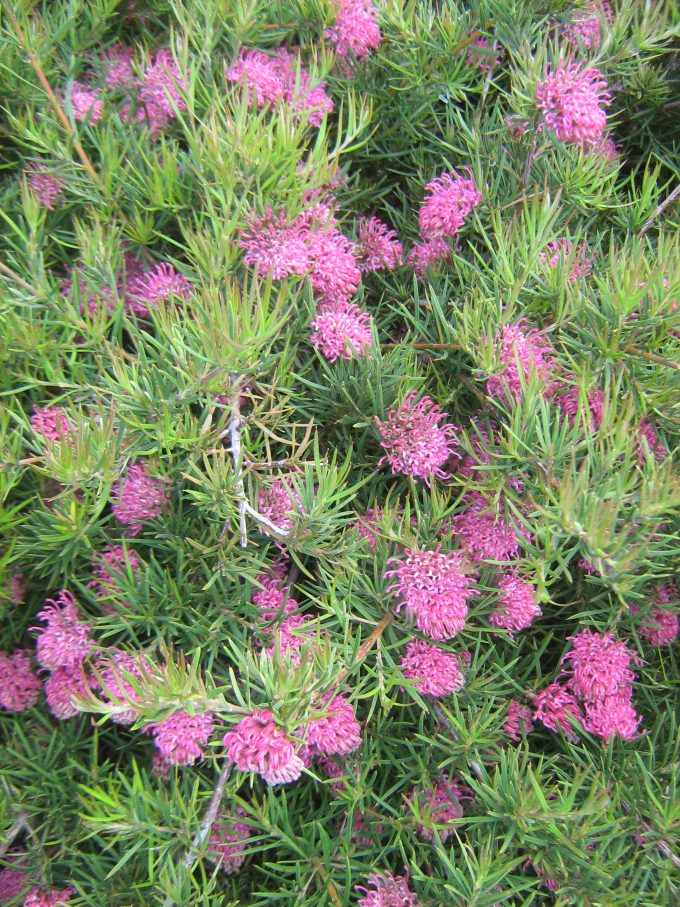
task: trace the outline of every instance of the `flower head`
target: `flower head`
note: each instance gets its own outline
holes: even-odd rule
[[[172,264],[166,262],[162,262],[136,280],[134,288],[135,311],[144,317],[148,317],[148,307],[156,307],[162,302],[170,301],[174,296],[187,301],[190,297],[192,285],[185,276],[175,270]]]
[[[677,638],[680,631],[680,622],[677,611],[671,604],[678,601],[678,592],[674,583],[670,583],[659,589],[655,601],[660,607],[654,608],[641,623],[638,629],[640,636],[652,646],[670,646]]]
[[[365,895],[358,902],[358,907],[419,907],[420,903],[416,895],[408,887],[408,873],[402,876],[395,876],[390,872],[372,873],[368,878],[367,883],[371,890],[363,886],[356,886],[356,891]]]
[[[87,121],[92,126],[96,126],[101,119],[103,106],[99,90],[93,89],[84,83],[75,80],[72,84],[70,95],[68,101],[75,120],[80,121]]]
[[[510,636],[526,628],[542,613],[540,607],[536,601],[536,588],[529,583],[521,579],[514,570],[509,570],[499,581],[500,598],[497,610],[489,616],[489,621],[493,626],[507,629]]]
[[[120,43],[116,43],[102,51],[99,56],[99,62],[105,73],[105,82],[109,90],[129,89],[135,85],[135,75],[132,63],[134,52],[132,48],[127,47]]]
[[[289,224],[283,209],[276,215],[268,205],[264,216],[258,218],[252,211],[247,220],[247,229],[241,233],[240,245],[246,252],[244,259],[245,263],[256,267],[261,276],[270,276],[274,279],[280,280],[295,275],[304,275],[311,266],[308,228],[297,220]]]
[[[64,441],[68,436],[72,434],[73,429],[67,417],[63,408],[59,406],[53,406],[51,407],[42,407],[34,408],[34,412],[30,419],[31,426],[35,432],[50,441]]]
[[[415,788],[406,799],[422,821],[418,826],[418,832],[425,840],[434,841],[435,837],[433,825],[437,828],[441,841],[445,842],[453,832],[450,824],[464,815],[463,801],[472,799],[471,792],[460,784],[456,779],[443,777],[431,788]]]
[[[601,390],[589,390],[584,398],[579,385],[575,383],[558,391],[554,399],[555,402],[571,426],[575,424],[581,413],[585,413],[585,426],[592,433],[598,431],[602,424],[604,414],[605,396]]]
[[[56,601],[48,599],[49,606],[38,613],[38,618],[47,624],[46,628],[40,630],[36,645],[37,659],[40,665],[51,670],[61,667],[72,668],[78,667],[88,655],[93,645],[90,635],[91,630],[90,626],[80,621],[76,603],[71,593],[67,590],[62,590]]]
[[[395,582],[387,589],[388,593],[396,593],[401,599],[396,610],[403,608],[423,633],[433,639],[446,639],[454,637],[464,626],[468,611],[467,601],[474,593],[470,578],[464,573],[462,556],[456,551],[443,552],[439,544],[435,550],[406,550],[403,558],[393,558],[387,562],[397,564],[395,568],[385,573],[385,578],[395,577]]]
[[[357,261],[357,248],[334,226],[323,226],[309,234],[309,248],[311,269],[309,273],[309,281],[316,297],[325,304],[345,302],[355,293],[361,281],[361,274]]]
[[[45,683],[44,689],[47,703],[53,715],[61,721],[78,715],[81,711],[72,701],[72,695],[87,697],[94,685],[94,681],[86,674],[83,664],[70,667],[56,667]]]
[[[169,505],[169,496],[163,481],[149,475],[145,466],[133,465],[128,468],[126,476],[114,488],[112,494],[112,511],[115,518],[121,525],[128,527],[131,536],[137,536],[142,530],[144,521],[158,518]]]
[[[131,549],[127,549],[122,545],[114,545],[94,554],[92,571],[93,579],[88,583],[89,587],[95,589],[98,596],[103,597],[109,596],[120,591],[118,583],[120,575],[126,576],[130,571],[136,579],[140,570],[141,562],[135,551]]]
[[[603,697],[595,701],[585,702],[585,719],[584,726],[589,733],[602,739],[607,740],[617,736],[624,740],[630,740],[638,736],[638,726],[642,718],[634,711],[628,691]]]
[[[358,266],[363,273],[383,269],[393,270],[401,263],[403,255],[403,249],[395,231],[391,229],[376,217],[368,218],[363,217],[359,219],[358,238]]]
[[[546,397],[550,394],[552,387],[551,375],[556,366],[551,345],[535,328],[527,328],[523,322],[515,324],[505,325],[495,341],[495,354],[501,368],[500,374],[488,377],[487,385],[488,395],[520,402],[523,396],[523,385],[527,385],[533,375],[540,380]]]
[[[605,108],[609,105],[611,97],[607,83],[599,70],[570,59],[567,63],[561,61],[552,73],[548,66],[544,80],[537,83],[536,88],[537,107],[543,113],[543,122],[539,128],[547,127],[561,141],[575,144],[583,148],[595,148],[602,142],[606,123]]]
[[[202,747],[206,745],[212,735],[214,727],[214,720],[211,712],[195,715],[191,715],[182,709],[173,713],[161,721],[148,725],[146,729],[153,734],[156,746],[164,757],[173,765],[192,765],[198,760],[202,760],[204,755]]]
[[[433,268],[450,258],[451,251],[446,241],[442,239],[434,239],[421,243],[415,243],[411,249],[407,258],[407,264],[412,266],[417,277],[422,279],[426,277],[428,269]]]
[[[29,873],[22,869],[8,867],[0,870],[0,904],[8,904],[19,903],[18,899],[26,890],[30,880]]]
[[[343,301],[320,306],[315,319],[310,326],[313,330],[309,340],[331,363],[340,358],[349,360],[356,356],[364,356],[372,344],[371,325],[371,316],[354,304]]]
[[[250,825],[238,820],[247,814],[241,807],[237,807],[233,812],[222,812],[214,824],[209,838],[208,853],[223,872],[230,874],[238,872],[245,860],[248,839],[254,834]]]
[[[575,11],[564,27],[564,31],[567,36],[580,44],[587,50],[597,51],[601,45],[602,28],[605,23],[611,23],[614,19],[614,15],[608,0],[593,0]]]
[[[270,486],[262,489],[258,496],[258,511],[270,520],[281,530],[288,531],[294,527],[295,520],[304,514],[301,502],[297,493],[292,484],[287,477],[276,478]]]
[[[668,451],[663,443],[659,438],[654,428],[647,418],[643,418],[638,427],[637,432],[638,447],[637,452],[637,458],[640,465],[643,465],[649,455],[655,460],[662,461],[668,457]]]
[[[426,197],[419,214],[420,233],[424,240],[442,239],[455,236],[463,225],[466,217],[480,204],[482,197],[476,187],[469,168],[464,168],[468,174],[467,178],[454,171],[443,173],[425,186]]]
[[[577,744],[580,738],[570,722],[570,718],[574,718],[579,724],[584,725],[584,717],[575,696],[564,686],[556,681],[534,695],[533,700],[534,709],[533,719],[541,722],[544,726],[553,731],[561,731],[567,739]]]
[[[401,662],[403,676],[412,682],[415,688],[422,694],[439,698],[458,691],[464,686],[465,682],[457,656],[453,653],[445,651],[432,644],[417,639],[411,641],[407,646],[406,653]]]
[[[372,50],[377,49],[381,41],[381,33],[376,21],[379,14],[378,8],[369,0],[337,0],[337,14],[335,24],[324,34],[333,44],[337,55],[342,58],[348,58],[360,61],[368,57]]]
[[[329,693],[324,699],[320,717],[312,718],[298,733],[308,746],[314,746],[319,753],[325,755],[345,755],[357,749],[361,744],[361,728],[356,718],[353,706],[341,695],[333,696]]]
[[[43,164],[34,164],[29,167],[27,171],[29,186],[39,203],[48,210],[52,211],[61,199],[63,190],[66,185],[66,181],[50,168]]]
[[[10,656],[0,652],[0,708],[13,712],[22,712],[34,706],[38,699],[42,684],[40,680],[33,672],[28,651],[24,650],[17,650]]]
[[[569,664],[568,672],[570,676],[568,684],[571,691],[581,699],[588,701],[597,700],[629,690],[635,677],[631,667],[631,663],[639,663],[640,659],[621,641],[616,638],[613,633],[600,634],[585,627],[571,638],[572,648],[561,660]]]
[[[28,893],[23,903],[23,907],[63,907],[70,903],[70,898],[76,893],[74,889],[69,887],[60,891],[54,890],[47,891],[42,890],[35,886]]]
[[[495,41],[492,45],[488,38],[481,36],[475,39],[469,46],[469,50],[467,56],[467,61],[468,65],[473,66],[482,72],[489,73],[493,71],[500,63],[500,58],[498,55],[498,45]]]
[[[549,243],[541,254],[541,261],[550,269],[565,268],[569,283],[574,284],[581,276],[588,276],[592,269],[592,265],[598,255],[597,251],[589,258],[587,243],[583,242],[574,247],[573,241],[564,238]]]
[[[515,700],[511,700],[508,706],[505,719],[503,726],[503,730],[510,741],[515,743],[519,741],[523,735],[530,733],[532,728],[532,709]]]
[[[396,410],[390,410],[387,418],[383,423],[376,417],[375,421],[381,437],[380,444],[387,454],[379,462],[389,461],[393,474],[401,473],[416,478],[423,478],[428,485],[433,475],[443,478],[447,476],[442,468],[453,454],[458,442],[453,438],[454,426],[440,423],[448,416],[427,396],[416,402],[416,394],[411,392]]]
[[[176,110],[185,111],[187,107],[182,95],[187,89],[187,81],[180,71],[169,49],[164,48],[157,51],[152,61],[144,72],[138,94],[138,100],[153,136],[163,130],[176,116]]]
[[[229,732],[224,735],[223,742],[229,757],[241,772],[257,772],[270,785],[293,782],[299,778],[305,765],[295,751],[293,744],[284,731],[275,724],[272,714],[269,710],[255,710],[251,715],[247,716]]]
[[[140,715],[139,710],[132,704],[139,702],[140,698],[138,693],[125,675],[138,679],[142,678],[144,673],[151,669],[151,664],[144,656],[131,654],[114,648],[107,651],[97,666],[104,698],[107,703],[120,709],[111,716],[113,722],[121,724],[129,724],[135,721]]]
[[[279,626],[271,635],[271,645],[264,649],[266,656],[274,658],[276,651],[280,652],[283,657],[295,665],[300,665],[300,650],[308,643],[316,638],[317,633],[315,625],[302,615],[291,614],[286,616]]]
[[[450,524],[452,530],[471,559],[478,563],[489,561],[510,561],[518,556],[520,548],[520,533],[513,525],[503,506],[499,506],[499,513],[495,513],[492,505],[481,492],[473,489],[466,494],[464,500],[466,507],[462,512],[451,517]]]

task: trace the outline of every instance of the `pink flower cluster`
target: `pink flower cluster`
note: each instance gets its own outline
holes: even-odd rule
[[[151,135],[155,136],[164,131],[177,115],[177,111],[187,111],[187,106],[183,97],[188,88],[186,75],[182,74],[170,50],[165,47],[156,52],[137,84],[137,96],[132,106],[126,106],[121,113],[124,119],[134,119],[148,126]],[[135,114],[131,113],[134,106]]]
[[[390,871],[381,873],[372,873],[367,880],[368,885],[371,890],[363,886],[356,886],[356,891],[364,896],[357,901],[358,907],[420,907],[420,902],[415,894],[410,889],[408,885],[409,874],[395,877]]]
[[[293,528],[297,519],[305,514],[299,497],[291,481],[286,476],[275,479],[270,486],[262,489],[258,496],[258,510],[281,530],[287,531]]]
[[[254,835],[251,826],[239,820],[247,814],[240,806],[233,811],[229,812],[222,811],[212,828],[208,848],[209,855],[224,873],[231,874],[238,872],[245,861],[248,839]]]
[[[464,168],[468,175],[467,178],[454,171],[443,173],[425,186],[426,199],[420,209],[419,216],[420,233],[425,241],[438,240],[456,236],[466,219],[481,202],[482,197],[475,185],[470,169]]]
[[[371,316],[353,303],[342,301],[319,306],[315,319],[310,326],[312,330],[310,341],[331,363],[341,359],[349,360],[356,356],[365,356],[372,345]]]
[[[678,637],[680,630],[680,622],[677,611],[677,605],[679,598],[677,588],[674,583],[669,583],[658,590],[655,600],[657,605],[641,623],[638,629],[640,636],[652,646],[670,646]]]
[[[29,186],[40,205],[51,211],[55,209],[62,196],[66,183],[65,179],[52,169],[44,164],[38,163],[28,168],[27,173]]]
[[[404,678],[411,681],[419,693],[439,698],[458,691],[464,686],[465,681],[458,658],[454,653],[447,652],[429,643],[416,639],[407,644],[406,653],[401,661],[401,667]]]
[[[443,844],[453,833],[452,823],[464,816],[463,801],[472,800],[471,792],[456,779],[444,776],[431,788],[416,788],[408,795],[407,800],[410,809],[420,820],[417,829],[421,837],[429,841],[435,841],[435,828]]]
[[[68,419],[64,409],[60,406],[53,406],[49,407],[36,407],[30,419],[32,429],[47,440],[52,441],[65,441],[73,432],[73,428]]]
[[[293,782],[299,778],[304,768],[304,763],[295,751],[295,747],[282,728],[278,727],[274,721],[271,711],[264,709],[255,711],[241,720],[235,727],[224,735],[223,742],[228,756],[240,771],[257,773],[270,785]]]
[[[10,656],[0,652],[0,708],[13,712],[22,712],[34,706],[37,702],[42,685],[41,681],[33,672],[28,651],[22,650],[17,650]]]
[[[391,229],[376,217],[368,218],[363,217],[359,219],[358,232],[358,263],[360,270],[364,273],[384,269],[393,270],[402,263],[403,249],[395,231]]]
[[[415,392],[409,394],[397,409],[390,410],[385,421],[375,418],[381,440],[380,444],[387,454],[379,460],[379,465],[386,461],[390,463],[392,474],[400,473],[417,478],[421,478],[429,485],[433,475],[444,479],[447,474],[442,468],[452,456],[458,443],[453,436],[455,431],[453,426],[441,423],[448,415],[426,395],[417,402]]]
[[[134,537],[141,533],[144,521],[158,518],[169,507],[169,496],[164,481],[151,476],[146,466],[133,465],[128,468],[126,476],[114,487],[111,497],[113,514],[118,523],[128,528],[129,534]]]
[[[548,267],[552,269],[562,268],[566,270],[569,283],[575,283],[580,277],[589,275],[592,269],[592,265],[597,257],[597,251],[593,256],[588,257],[588,244],[584,242],[578,244],[575,249],[572,241],[566,238],[562,239],[549,243],[541,254],[541,261]]]
[[[639,657],[611,633],[600,634],[585,628],[571,638],[572,648],[561,660],[569,666],[561,672],[567,679],[565,683],[555,682],[534,697],[534,718],[542,721],[544,725],[553,730],[561,729],[572,742],[578,741],[578,734],[568,724],[567,716],[571,715],[591,734],[607,741],[617,736],[624,740],[630,740],[638,736],[638,726],[642,718],[637,715],[631,701],[635,675],[631,666],[640,662]]]
[[[130,681],[130,678],[137,680],[141,679],[144,673],[149,672],[152,666],[144,656],[134,656],[127,652],[113,648],[106,652],[97,665],[104,702],[110,706],[115,706],[118,710],[111,715],[111,720],[116,723],[123,724],[130,724],[137,720],[140,714],[139,709],[135,707],[135,703],[141,702],[139,695]]]
[[[62,590],[57,600],[48,600],[49,605],[38,613],[38,618],[48,625],[39,632],[36,645],[36,656],[40,665],[50,670],[51,674],[45,684],[45,693],[48,705],[55,716],[61,720],[75,716],[79,711],[72,701],[72,695],[86,696],[94,685],[86,672],[85,661],[94,646],[90,626],[81,621],[76,602],[69,590]]]
[[[606,124],[605,108],[609,105],[611,97],[607,83],[600,71],[594,68],[588,68],[587,64],[570,59],[567,63],[561,60],[553,72],[547,69],[543,80],[536,84],[537,108],[542,112],[543,120],[538,129],[546,128],[555,134],[557,139],[566,143],[571,143],[585,149],[595,149],[603,143]]]
[[[391,558],[387,563],[397,565],[384,574],[385,578],[394,577],[395,581],[386,591],[395,594],[400,598],[396,610],[405,609],[408,616],[413,619],[419,630],[432,639],[439,640],[452,638],[463,629],[468,611],[467,602],[474,592],[470,578],[466,575],[461,554],[455,551],[443,552],[439,544],[435,550],[406,550],[403,557]]]
[[[226,80],[246,86],[250,106],[256,105],[259,109],[280,103],[284,104],[294,111],[305,114],[310,125],[320,127],[327,113],[333,112],[333,104],[325,91],[325,82],[320,82],[312,87],[310,75],[303,67],[298,55],[279,48],[277,55],[273,57],[256,50],[242,50],[239,59],[226,73]]]
[[[601,43],[603,26],[614,21],[614,14],[608,0],[592,0],[574,12],[571,17],[564,25],[564,31],[567,36],[580,44],[587,50],[597,51]]]
[[[64,907],[70,903],[70,898],[76,894],[75,889],[69,887],[60,891],[54,890],[47,890],[34,886],[27,894],[23,903],[23,907]]]
[[[355,61],[361,61],[368,57],[372,51],[377,49],[381,41],[381,33],[376,21],[379,14],[378,8],[369,0],[336,0],[337,15],[334,25],[326,31],[325,35],[332,44],[338,57],[347,59],[347,64],[351,68]]]
[[[504,722],[503,727],[504,732],[511,742],[517,743],[524,736],[530,733],[532,728],[532,711],[530,707],[512,699],[508,705]]]
[[[478,564],[490,561],[510,561],[516,559],[520,550],[520,534],[514,527],[509,516],[505,511],[502,499],[498,506],[498,513],[494,513],[494,507],[481,492],[473,489],[464,496],[465,509],[451,517],[450,522],[451,529],[471,560]]]
[[[119,578],[130,573],[137,579],[141,568],[141,562],[135,551],[131,549],[127,549],[122,545],[114,545],[94,554],[92,572],[93,578],[88,584],[100,598],[108,598],[120,593]]]
[[[515,324],[505,325],[495,341],[495,354],[500,367],[500,374],[489,376],[487,383],[487,390],[489,395],[509,401],[522,402],[524,388],[534,376],[539,379],[543,388],[544,396],[549,396],[553,388],[552,374],[556,367],[556,362],[550,342],[534,328],[528,328],[525,322],[521,321]]]
[[[601,390],[589,390],[583,399],[582,391],[577,382],[570,386],[562,387],[555,396],[554,401],[557,405],[571,426],[575,424],[581,413],[585,413],[585,426],[591,434],[598,431],[602,424],[604,412],[605,396]]]
[[[164,759],[174,765],[192,765],[204,756],[203,748],[211,738],[214,727],[214,718],[211,712],[193,715],[183,710],[178,710],[161,721],[148,724],[143,731],[153,733],[155,744]]]
[[[474,39],[470,45],[466,60],[469,66],[473,66],[482,72],[486,73],[490,73],[499,66],[501,61],[498,55],[498,46],[497,42],[491,43],[488,38],[481,36]]]
[[[493,626],[506,629],[511,637],[516,633],[527,628],[542,612],[536,600],[536,590],[534,586],[519,577],[515,570],[508,570],[500,579],[498,585],[500,593],[498,608],[489,616],[489,621]]]
[[[75,80],[72,84],[68,96],[62,96],[62,102],[72,114],[75,120],[79,122],[86,122],[95,127],[100,122],[103,111],[103,103],[100,90],[92,88],[85,83]]]

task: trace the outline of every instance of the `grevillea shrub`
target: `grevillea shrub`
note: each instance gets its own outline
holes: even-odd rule
[[[678,3],[613,0],[278,0],[131,0],[0,2],[0,904],[141,907],[527,907],[531,905],[642,907],[680,903],[678,817],[678,343],[680,328],[678,97],[680,90]]]

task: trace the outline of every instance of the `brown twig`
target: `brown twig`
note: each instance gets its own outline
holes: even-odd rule
[[[648,360],[649,361],[677,370],[680,366],[677,362],[664,358],[655,354],[641,349],[634,345],[628,345],[623,348],[624,351]]]
[[[337,907],[342,907],[342,901],[334,884],[327,872],[321,861],[318,857],[313,857],[311,860],[312,865],[319,875],[328,892],[329,897]]]
[[[2,0],[2,5],[31,64],[54,109],[59,120],[73,141],[74,147],[85,169],[99,189],[104,188],[101,178],[94,168],[64,110],[49,82],[36,56],[33,52],[22,28],[8,0]]]
[[[219,813],[226,784],[230,776],[233,764],[230,760],[226,760],[221,771],[209,805],[199,831],[195,835],[183,862],[183,866],[187,871],[191,870],[195,862],[198,851],[209,835]],[[171,907],[174,903],[169,895],[165,900],[163,907]]]
[[[343,682],[355,667],[362,662],[373,647],[380,638],[387,627],[391,622],[393,616],[391,612],[387,612],[383,617],[363,644],[362,644],[352,665],[342,670],[338,676],[336,682],[336,686]]]
[[[680,197],[680,182],[673,191],[668,195],[664,201],[660,203],[653,213],[643,225],[640,231],[640,236],[644,236],[656,219],[662,214],[665,209]]]
[[[6,265],[0,262],[0,272],[10,279],[18,285],[35,295],[37,295],[35,289],[27,282]]]

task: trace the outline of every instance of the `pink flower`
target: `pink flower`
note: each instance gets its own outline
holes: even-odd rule
[[[105,84],[110,90],[129,89],[134,85],[135,76],[132,64],[134,50],[120,43],[116,43],[102,51],[99,57],[99,61],[105,73]]]
[[[289,615],[282,621],[280,625],[272,634],[272,641],[270,646],[264,649],[266,655],[273,659],[277,651],[286,659],[290,660],[295,665],[300,665],[300,650],[318,635],[314,623],[308,620],[302,615]],[[296,602],[292,603],[297,606]]]
[[[420,234],[426,240],[432,240],[455,236],[463,225],[466,217],[480,204],[482,197],[476,187],[469,168],[463,168],[468,174],[468,179],[454,171],[443,173],[425,186],[426,197],[419,213]]]
[[[262,489],[258,496],[258,510],[281,530],[288,531],[292,529],[297,518],[305,514],[300,499],[288,477],[276,478],[271,486]]]
[[[416,788],[408,795],[407,800],[411,807],[423,824],[419,824],[417,830],[420,836],[426,840],[435,841],[435,826],[443,844],[453,833],[451,825],[454,821],[463,817],[464,813],[462,803],[466,800],[472,800],[471,792],[455,779],[444,777],[437,782],[433,788]]]
[[[371,822],[362,812],[357,811],[354,815],[351,821],[351,833],[353,841],[359,846],[364,847],[368,847],[372,846],[374,842],[374,838],[366,834],[365,830],[370,832]],[[384,826],[381,824],[375,827],[375,834],[379,834],[384,830]]]
[[[442,552],[439,544],[435,550],[406,550],[403,558],[392,558],[387,562],[397,564],[396,568],[386,572],[384,578],[395,577],[396,581],[387,589],[387,593],[396,593],[401,599],[395,610],[399,611],[403,607],[424,634],[435,640],[452,638],[463,628],[468,611],[467,601],[474,593],[470,578],[464,574],[462,557],[457,551]]]
[[[376,217],[368,218],[363,217],[359,219],[358,236],[358,261],[359,269],[364,273],[385,268],[393,271],[402,262],[403,249],[395,231],[391,229]]]
[[[678,603],[678,592],[674,583],[670,583],[658,590],[655,602],[662,606],[661,607],[653,609],[642,622],[638,629],[640,636],[653,646],[670,646],[677,638],[680,631],[680,621],[676,610],[667,606],[673,602]]]
[[[638,427],[637,431],[638,445],[637,457],[639,465],[643,465],[649,455],[658,461],[662,461],[668,457],[668,452],[664,444],[658,437],[654,428],[647,418],[643,418]]]
[[[183,111],[188,109],[182,96],[187,90],[186,79],[179,69],[170,50],[165,48],[158,51],[145,71],[138,94],[138,100],[148,122],[151,133],[154,135],[163,130],[176,116],[176,110]]]
[[[257,580],[263,587],[253,594],[252,601],[259,609],[261,619],[268,624],[279,618],[285,618],[297,610],[298,602],[288,594],[289,589],[286,585],[285,567],[279,563],[268,573],[258,576]]]
[[[536,590],[534,586],[520,578],[514,570],[509,570],[499,581],[500,598],[497,612],[490,614],[489,621],[492,626],[506,629],[511,637],[517,632],[527,628],[542,612],[536,601]]]
[[[546,126],[560,141],[576,144],[584,149],[597,147],[602,142],[606,123],[605,107],[609,105],[611,96],[607,90],[608,86],[600,71],[594,68],[587,68],[587,64],[570,59],[567,63],[561,60],[553,73],[548,66],[543,81],[539,81],[536,86],[537,107],[543,113],[543,123],[539,126],[539,130]]]
[[[361,744],[361,728],[356,718],[353,706],[341,695],[326,694],[320,717],[310,719],[308,723],[297,731],[297,736],[305,740],[307,746],[315,747],[318,752],[324,755],[345,755],[357,749]]]
[[[522,704],[515,700],[511,700],[508,706],[505,719],[503,726],[504,731],[509,740],[515,743],[520,741],[521,737],[530,733],[532,729],[532,710],[527,706]]]
[[[95,554],[93,558],[93,579],[88,583],[88,587],[95,589],[98,596],[107,597],[120,591],[119,580],[121,575],[125,577],[131,573],[136,580],[140,571],[141,563],[138,556],[134,550],[126,548],[122,545],[113,545]]]
[[[64,441],[68,436],[72,434],[73,429],[67,417],[63,408],[58,406],[34,408],[33,414],[30,419],[31,426],[35,432],[50,441]]]
[[[567,36],[581,44],[585,49],[595,51],[599,49],[601,42],[601,32],[604,24],[613,22],[614,15],[608,0],[593,0],[574,12],[571,18],[564,26],[564,31]]]
[[[631,663],[641,663],[641,659],[611,633],[600,634],[585,627],[573,637],[568,637],[572,642],[572,648],[561,660],[570,664],[567,673],[571,674],[568,684],[571,691],[581,699],[589,701],[598,700],[629,690],[635,677],[631,667]]]
[[[401,662],[401,667],[404,678],[411,681],[419,693],[439,698],[457,692],[464,686],[465,682],[457,656],[453,653],[444,651],[433,645],[417,639],[407,645],[406,653]]]
[[[237,873],[245,861],[248,840],[253,836],[253,829],[248,825],[238,820],[247,814],[240,806],[231,812],[222,812],[213,826],[209,839],[208,854],[224,873],[231,874]]]
[[[95,292],[91,292],[85,281],[76,276],[75,280],[67,276],[61,281],[60,292],[65,299],[72,297],[74,301],[80,299],[80,310],[83,315],[87,314],[91,318],[99,317],[102,312],[114,313],[118,305],[118,300],[114,291],[105,285],[100,285]]]
[[[597,250],[591,258],[587,255],[588,247],[586,242],[579,243],[574,250],[573,241],[563,238],[557,241],[549,243],[541,254],[541,261],[548,267],[552,269],[561,268],[566,270],[569,283],[574,284],[581,276],[588,276],[591,272],[593,263],[597,257]]]
[[[20,903],[16,899],[26,891],[30,878],[26,870],[10,868],[10,867],[0,870],[0,904],[7,904]]]
[[[159,750],[154,750],[152,757],[152,772],[158,777],[164,780],[169,780],[174,763],[163,755]]]
[[[36,197],[40,205],[51,211],[55,209],[56,205],[61,199],[63,190],[66,185],[66,181],[44,164],[33,164],[26,171],[30,188]]]
[[[161,721],[150,724],[145,729],[153,734],[156,746],[164,757],[173,765],[192,765],[198,760],[202,760],[204,756],[202,747],[206,745],[212,735],[214,727],[214,721],[212,711],[201,714],[191,715],[182,709],[171,714]]]
[[[129,527],[129,532],[132,537],[139,535],[143,527],[141,522],[158,518],[169,505],[169,496],[163,481],[149,475],[146,466],[133,465],[128,468],[126,476],[113,489],[111,498],[113,515],[119,524]]]
[[[49,606],[38,613],[38,618],[47,624],[47,628],[41,630],[37,640],[36,649],[37,659],[40,665],[51,670],[61,667],[72,668],[78,667],[87,656],[94,644],[90,636],[91,627],[80,621],[76,603],[71,593],[67,590],[61,590],[57,601],[48,599]]]
[[[328,303],[347,301],[356,291],[361,281],[361,273],[357,264],[357,248],[334,226],[324,226],[309,235],[309,248],[311,268],[309,275],[310,284],[316,297],[324,303]]]
[[[17,650],[10,656],[0,652],[0,708],[13,712],[22,712],[34,706],[38,699],[42,684],[40,680],[33,672],[28,650]]]
[[[132,705],[141,701],[139,694],[125,675],[138,680],[143,678],[144,674],[151,671],[152,667],[149,661],[142,655],[133,655],[124,651],[113,648],[104,653],[105,657],[97,665],[104,701],[108,704],[123,709],[111,715],[112,722],[123,724],[131,724],[139,717],[140,711]]]
[[[355,891],[365,894],[358,902],[358,907],[420,907],[420,903],[417,897],[408,887],[408,873],[402,876],[395,876],[390,872],[372,873],[367,880],[369,886],[375,890],[369,891],[365,886],[355,886]]]
[[[296,753],[293,744],[283,729],[277,727],[269,710],[256,710],[244,719],[223,737],[223,742],[229,757],[241,772],[258,772],[269,785],[292,782],[299,778],[305,765]]]
[[[37,886],[32,888],[26,897],[23,903],[23,907],[61,907],[70,903],[70,898],[76,893],[74,889],[69,887],[60,891],[54,890],[46,891],[39,889]]]
[[[521,320],[518,324],[505,325],[495,341],[495,354],[502,370],[498,375],[490,376],[487,382],[488,395],[521,402],[523,395],[523,385],[526,386],[534,375],[542,384],[544,396],[549,396],[553,385],[551,374],[557,366],[550,343],[534,328],[527,328]]]
[[[86,121],[92,126],[96,126],[101,119],[102,113],[102,102],[99,91],[91,88],[84,83],[75,80],[72,84],[70,96],[68,100],[73,116],[76,121]]]
[[[498,55],[498,45],[495,41],[492,45],[488,38],[480,36],[471,43],[467,56],[467,61],[468,65],[473,66],[483,72],[489,73],[500,64],[500,58]]]
[[[308,228],[299,222],[288,223],[283,208],[277,216],[268,205],[265,216],[257,218],[252,211],[247,221],[247,229],[241,233],[240,246],[247,251],[244,260],[246,264],[256,266],[259,274],[279,280],[295,275],[304,275],[311,267],[311,258],[308,240],[309,236]]]
[[[20,572],[14,572],[7,578],[5,586],[6,593],[12,602],[18,604],[23,602],[26,594],[25,579],[25,575]]]
[[[298,56],[281,48],[274,57],[256,50],[242,50],[240,58],[227,72],[226,77],[228,81],[241,83],[247,88],[249,105],[257,104],[258,109],[281,102],[288,104],[294,111],[307,114],[308,123],[313,126],[320,127],[326,115],[333,110],[333,103],[326,93],[324,81],[312,86],[310,75],[301,64]]]
[[[427,242],[414,244],[407,258],[407,264],[411,265],[415,272],[416,276],[422,279],[426,277],[428,269],[434,268],[442,262],[450,259],[451,251],[446,241],[442,239],[434,239]]]
[[[397,409],[389,411],[387,419],[383,422],[375,418],[381,438],[380,444],[387,454],[379,460],[379,465],[386,461],[390,463],[392,474],[400,473],[417,478],[423,478],[428,486],[433,475],[444,479],[448,475],[442,468],[453,454],[458,442],[453,438],[454,426],[440,423],[449,416],[427,396],[416,402],[416,394],[412,391]]]
[[[340,780],[346,778],[346,770],[334,759],[316,753],[316,760],[318,767],[322,769],[325,776],[329,779],[333,779],[328,786],[336,793],[343,791],[345,787],[344,780]]]
[[[376,551],[378,539],[382,537],[381,524],[385,518],[385,510],[379,505],[368,510],[356,520],[353,526],[361,537],[366,539],[371,550]],[[398,505],[393,515],[393,527],[395,532],[400,533],[404,530],[403,506]],[[411,514],[410,523],[411,527],[415,528],[417,522],[415,514]]]
[[[546,727],[554,732],[561,731],[567,739],[574,743],[578,743],[579,735],[570,723],[570,718],[574,718],[579,724],[583,725],[585,720],[578,703],[573,694],[564,686],[556,681],[534,695],[533,700],[534,710],[532,719],[540,721]]]
[[[368,349],[372,346],[371,317],[368,313],[361,310],[357,305],[343,301],[320,306],[315,319],[310,326],[313,330],[309,341],[331,362],[335,362],[339,358],[349,360],[356,356],[365,356]]]
[[[554,398],[555,402],[572,427],[576,423],[581,413],[585,411],[585,425],[591,433],[598,431],[602,424],[604,412],[605,396],[601,390],[589,390],[584,398],[578,385],[574,384],[558,392]]]
[[[520,536],[500,502],[498,514],[494,513],[493,506],[480,491],[472,490],[467,493],[463,499],[467,507],[462,512],[451,517],[450,524],[453,531],[470,558],[477,563],[489,561],[511,561],[519,555],[520,545]]]
[[[72,695],[85,697],[89,695],[94,684],[91,678],[86,676],[83,664],[70,667],[56,667],[46,682],[44,688],[47,703],[53,715],[61,721],[78,715],[81,711],[72,701]]]
[[[584,725],[587,731],[593,735],[605,740],[618,736],[623,740],[630,740],[638,736],[638,725],[642,719],[635,711],[631,703],[629,693],[625,692],[606,696],[600,699],[585,703],[585,720]]]
[[[175,296],[187,301],[189,301],[192,284],[168,262],[162,262],[136,280],[134,289],[135,311],[143,317],[148,317],[148,306],[155,307],[160,303],[169,301]]]
[[[340,57],[348,57],[360,61],[368,57],[372,50],[377,49],[381,41],[381,33],[376,21],[379,14],[378,8],[369,0],[336,0],[337,14],[335,24],[325,32],[325,37],[333,43],[336,54]]]

